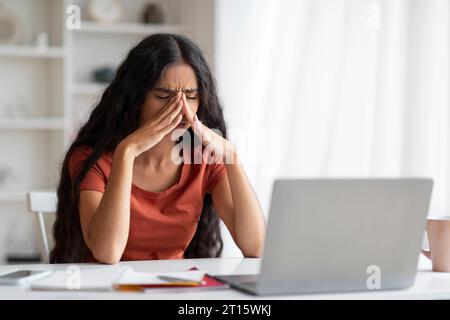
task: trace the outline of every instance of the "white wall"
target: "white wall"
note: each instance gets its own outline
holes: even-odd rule
[[[264,192],[268,193],[271,190],[261,190],[259,182],[267,178],[258,174],[257,168],[253,165],[264,150],[261,148],[265,138],[259,128],[258,121],[262,118],[257,107],[262,105],[264,97],[259,94],[260,87],[264,85],[268,74],[265,69],[270,65],[270,57],[266,39],[271,37],[274,30],[273,21],[266,20],[264,15],[259,15],[258,6],[273,6],[273,2],[262,0],[216,0],[215,38],[216,44],[215,50],[216,54],[216,77],[218,84],[219,96],[224,107],[225,119],[228,125],[230,140],[236,144],[248,175],[257,193],[261,196]],[[224,227],[224,249],[223,256],[243,256]],[[267,211],[268,203],[261,197],[265,211]],[[253,33],[257,25],[260,32]],[[257,132],[261,133],[260,137]]]
[[[277,176],[302,177],[399,177],[423,176],[434,178],[435,184],[429,215],[450,215],[450,167],[449,46],[450,32],[449,23],[450,3],[446,0],[262,0],[216,0],[216,67],[219,90],[232,138],[238,145],[238,151],[244,155],[244,164],[267,213],[269,205],[272,179]],[[237,248],[228,239],[224,255],[239,255]]]

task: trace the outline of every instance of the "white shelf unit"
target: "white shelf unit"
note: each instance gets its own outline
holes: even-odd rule
[[[106,88],[107,84],[101,84],[93,82],[82,82],[78,83],[74,83],[72,89],[72,93],[75,95],[98,95],[102,93],[105,88]]]
[[[64,48],[60,47],[51,47],[44,49],[39,49],[35,47],[31,46],[21,46],[13,45],[7,46],[3,45],[5,46],[0,46],[0,57],[13,57],[20,58],[18,57],[29,58],[44,58],[48,59],[59,58],[63,58],[65,54]]]
[[[2,202],[24,202],[26,192],[38,189],[55,189],[60,162],[65,150],[81,124],[85,120],[107,85],[93,82],[91,75],[93,69],[107,65],[116,67],[132,46],[145,36],[159,32],[189,33],[189,19],[184,18],[185,5],[183,0],[161,0],[167,23],[161,24],[144,24],[139,21],[141,10],[148,0],[124,0],[125,14],[121,22],[114,24],[101,24],[90,21],[87,12],[87,0],[2,0],[2,4],[17,15],[21,24],[22,36],[18,43],[11,45],[0,45],[0,84],[2,88],[0,95],[0,147],[11,151],[11,160],[0,156],[0,172],[5,169],[12,170],[12,176],[23,175],[24,179],[10,179],[0,186],[0,212]],[[20,162],[12,159],[21,157],[27,152],[18,146],[29,145],[29,141],[46,146],[40,146],[40,150],[51,147],[51,152],[46,152],[46,157],[38,160],[30,154],[27,161],[21,164],[27,167],[47,168],[39,171],[47,173],[47,179],[41,178],[34,180],[32,175],[27,176],[21,173]],[[82,18],[81,29],[68,30],[65,25],[67,16],[66,9],[69,4],[76,4],[81,8]],[[35,36],[41,32],[48,33],[50,41],[48,49],[40,50],[34,45]],[[22,99],[27,108],[18,114],[8,114],[3,108]],[[9,191],[12,188],[16,189],[12,197]],[[201,1],[196,0],[191,2],[191,6]]]
[[[67,48],[64,35],[64,3],[60,0],[2,0],[1,5],[14,12],[19,20],[21,35],[16,44],[0,45],[0,85],[2,89],[0,96],[0,149],[5,150],[0,157],[0,175],[3,175],[3,183],[0,183],[0,214],[9,212],[3,206],[9,208],[9,204],[14,203],[21,211],[26,212],[25,204],[26,192],[41,189],[54,189],[56,184],[60,159],[65,147],[65,133],[68,121],[64,107],[67,101],[65,88],[67,84],[65,80],[67,55]],[[40,49],[34,44],[36,36],[43,31],[49,35],[49,48]]]
[[[80,29],[75,29],[74,32],[81,33],[94,33],[119,34],[124,34],[145,36],[150,34],[157,33],[176,33],[183,29],[180,25],[156,24],[128,23],[102,24],[86,21],[82,21]]]
[[[33,131],[38,130],[64,130],[66,126],[66,122],[64,118],[42,118],[20,119],[6,119],[2,118],[0,121],[0,130],[29,130]]]
[[[13,45],[0,45],[0,147],[2,151],[0,159],[0,262],[9,251],[21,252],[21,248],[11,248],[1,237],[8,234],[3,239],[16,237],[15,233],[7,228],[12,225],[30,227],[30,218],[26,206],[26,191],[55,190],[59,177],[60,166],[66,149],[80,126],[87,117],[107,85],[94,82],[91,75],[95,68],[108,65],[116,68],[133,45],[146,36],[156,33],[183,33],[194,39],[204,50],[209,61],[213,66],[213,32],[214,0],[159,0],[163,7],[166,24],[140,24],[140,13],[148,0],[124,0],[125,15],[120,23],[110,25],[100,24],[90,21],[87,12],[87,0],[0,0],[1,4],[16,13],[22,27],[22,36],[19,42]],[[81,8],[82,18],[81,29],[70,30],[66,29],[67,5],[76,4]],[[38,50],[34,44],[35,36],[42,31],[48,33],[50,41],[47,50]],[[17,233],[17,237],[26,236],[30,239],[18,241],[27,250],[35,245],[34,230],[23,230]],[[10,110],[19,100],[27,107],[17,113],[5,112],[5,108]],[[10,172],[5,181],[1,180],[5,169]]]

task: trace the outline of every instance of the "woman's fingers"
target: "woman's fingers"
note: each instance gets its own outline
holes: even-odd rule
[[[180,98],[179,95],[173,95],[169,100],[161,109],[155,116],[155,119],[158,119],[162,117],[167,114],[167,113],[170,109],[177,101]]]
[[[180,114],[174,118],[173,121],[166,126],[161,129],[160,130],[159,132],[164,136],[171,132],[171,131],[175,129],[180,122],[182,118],[182,115]]]
[[[183,103],[183,110],[185,117],[189,123],[193,124],[194,117],[195,113],[190,108],[186,98],[186,95],[183,93],[181,98]]]
[[[189,106],[185,94],[183,93],[181,98],[183,103],[183,112],[185,117],[189,123],[193,130],[198,136],[203,137],[205,130],[204,126],[202,124],[195,113],[192,110]]]
[[[193,129],[195,133],[202,137],[204,136],[204,132],[205,132],[203,125],[198,118],[197,115],[194,115],[193,120],[193,124],[192,122]]]
[[[161,121],[163,119],[167,116],[177,104],[176,105],[177,99],[181,98],[180,97],[176,95],[170,99],[160,111],[151,119],[145,123],[142,127],[137,130],[139,130],[143,131],[152,130],[157,127],[157,126]]]
[[[159,119],[159,120],[155,126],[156,130],[164,128],[172,123],[172,122],[178,115],[182,116],[182,103],[183,102],[179,101],[175,108],[171,108],[170,112],[167,113],[163,118]]]
[[[158,124],[165,120],[169,115],[170,117],[174,111],[177,115],[177,113],[180,112],[182,107],[181,96],[182,95],[178,94],[163,108],[163,110],[160,114],[155,117],[155,124]]]

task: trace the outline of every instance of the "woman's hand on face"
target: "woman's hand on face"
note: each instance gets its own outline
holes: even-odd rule
[[[148,150],[161,141],[163,137],[175,129],[182,119],[182,113],[183,103],[181,99],[181,91],[178,94],[171,98],[168,102],[153,119],[147,122],[123,140],[120,144],[121,147],[128,148],[135,157]]]
[[[184,116],[196,135],[201,139],[202,144],[205,148],[203,156],[209,160],[210,158],[213,162],[234,163],[237,161],[237,157],[234,146],[227,140],[213,130],[202,124],[196,115],[189,106],[184,92],[182,95],[182,103]]]

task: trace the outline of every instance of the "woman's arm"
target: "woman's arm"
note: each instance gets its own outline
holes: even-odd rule
[[[213,160],[225,163],[227,175],[212,191],[212,195],[214,206],[218,214],[227,227],[235,242],[242,252],[244,256],[251,257],[260,257],[262,254],[264,243],[266,225],[261,206],[235,150],[235,148],[225,139],[201,123],[189,107],[185,96],[183,96],[184,113],[195,133],[200,136],[207,152],[211,154]]]
[[[129,149],[118,147],[114,154],[112,168],[104,194],[97,191],[81,191],[80,196],[80,204],[79,208],[81,225],[84,239],[88,247],[96,259],[100,262],[111,264],[117,263],[121,258],[127,242],[129,229],[130,215],[130,201],[134,156]]]
[[[245,257],[260,257],[262,254],[264,243],[266,224],[259,201],[241,164],[237,163],[235,164],[226,164],[227,176],[212,190],[212,195],[214,206],[218,214],[224,222],[238,247],[239,247]]]
[[[180,103],[181,95],[177,95],[169,101],[166,107],[162,109],[155,119],[145,124],[127,137],[117,147],[114,154],[111,172],[104,193],[93,191],[81,191],[80,196],[79,210],[80,214],[80,221],[85,242],[97,260],[104,263],[113,264],[119,261],[124,251],[128,238],[130,219],[130,208],[131,190],[134,160],[137,156],[151,148],[160,141],[178,125],[181,120],[182,103]]]

